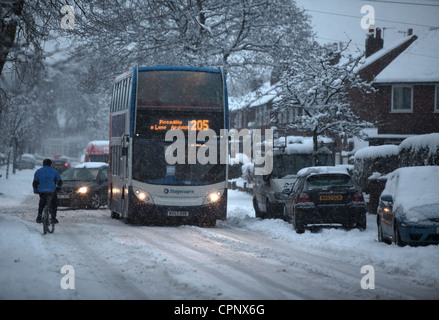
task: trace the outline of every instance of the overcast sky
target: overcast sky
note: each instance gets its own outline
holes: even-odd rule
[[[420,34],[428,30],[430,26],[439,27],[439,0],[330,0],[295,0],[298,6],[308,10],[308,12],[312,17],[312,25],[317,35],[319,43],[337,42],[341,41],[346,42],[352,39],[352,45],[357,46],[360,50],[364,50],[365,38],[366,31],[361,27],[361,19],[371,12],[360,13],[363,6],[372,6],[375,17],[375,25],[384,31],[384,46],[389,43],[404,36],[408,29],[412,28],[414,34]]]

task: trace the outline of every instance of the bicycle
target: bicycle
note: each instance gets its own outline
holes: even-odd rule
[[[55,229],[55,224],[53,220],[52,219],[52,211],[51,207],[52,201],[54,194],[48,194],[46,201],[46,204],[43,210],[42,217],[43,233],[44,235],[48,233],[53,233]]]

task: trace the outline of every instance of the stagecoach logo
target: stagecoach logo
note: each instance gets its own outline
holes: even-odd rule
[[[195,193],[194,190],[182,190],[170,189],[166,188],[163,190],[164,194],[176,194],[178,195],[183,194],[187,195],[188,194],[193,194]]]

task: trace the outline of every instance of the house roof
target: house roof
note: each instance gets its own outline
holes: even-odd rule
[[[379,50],[365,59],[363,64],[355,71],[358,72],[364,69],[373,63],[382,58],[387,54],[398,48],[413,38],[418,38],[414,35],[409,36],[401,38],[389,43],[390,44],[383,46],[385,47],[380,50]]]
[[[423,82],[439,82],[439,28],[432,28],[420,36],[405,50],[375,77],[374,82],[377,83],[408,83]]]

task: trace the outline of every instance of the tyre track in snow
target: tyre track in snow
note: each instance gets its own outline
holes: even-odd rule
[[[103,242],[106,241],[102,227],[105,229],[109,226],[104,226],[94,219],[87,219],[88,213],[80,210],[76,211],[71,210],[67,212],[59,211],[58,215],[60,223],[56,225],[54,233],[45,235],[45,243],[47,250],[53,253],[54,260],[53,264],[58,266],[58,270],[64,265],[72,265],[75,271],[75,290],[72,290],[70,299],[151,299],[151,297],[144,292],[138,289],[134,281],[129,281],[120,269],[118,264],[113,264],[107,250],[102,249]],[[42,228],[40,224],[35,224],[31,213],[23,211],[22,214],[25,216],[26,224],[31,232],[40,232]],[[81,217],[86,218],[83,220],[90,220],[86,230],[77,221],[82,221]],[[60,274],[60,279],[64,275]],[[94,227],[92,223],[97,224]]]
[[[339,253],[334,252],[331,248],[315,248],[311,245],[305,246],[288,241],[272,239],[268,236],[264,240],[267,245],[275,250],[269,250],[268,254],[278,261],[283,261],[287,264],[292,263],[295,267],[310,271],[309,276],[310,283],[315,280],[317,288],[320,281],[322,289],[326,286],[321,281],[327,281],[327,289],[340,290],[339,294],[334,291],[323,299],[430,299],[439,299],[439,294],[437,283],[424,283],[409,275],[403,273],[403,281],[401,281],[401,273],[380,269],[380,262],[376,262],[367,257],[360,259],[355,259],[350,256],[346,257]],[[259,242],[262,235],[253,231],[247,232],[246,228],[241,226],[221,229],[221,234],[232,239],[244,240],[250,244]],[[378,265],[375,269],[375,290],[362,290],[360,282],[363,275],[360,268],[366,264]],[[357,252],[360,256],[362,252]],[[358,265],[354,262],[358,260]],[[341,297],[337,298],[340,293]]]
[[[164,265],[168,268],[183,271],[187,274],[181,277],[176,276],[176,281],[184,281],[189,277],[198,279],[200,290],[212,290],[210,298],[215,299],[223,298],[228,299],[308,299],[313,297],[297,289],[285,282],[285,274],[280,281],[278,277],[272,277],[273,272],[282,273],[281,266],[274,261],[262,263],[258,257],[245,252],[237,252],[226,247],[223,243],[211,240],[203,236],[200,227],[184,227],[173,229],[157,227],[149,227],[139,229],[133,229],[132,234],[138,239],[142,239],[145,245],[153,246],[157,250],[166,258]],[[187,285],[194,285],[193,281]]]
[[[59,226],[56,231],[59,238],[59,242],[65,247],[74,246],[74,258],[71,263],[75,268],[75,274],[77,279],[77,290],[83,289],[89,291],[90,295],[87,299],[103,299],[104,296],[108,299],[152,299],[152,296],[139,289],[136,283],[135,279],[131,279],[128,275],[124,274],[123,269],[119,263],[112,263],[112,259],[117,255],[110,256],[108,250],[102,249],[103,241],[107,241],[106,237],[101,237],[106,233],[100,232],[100,228],[96,228],[96,233],[85,232],[81,232],[80,226],[67,223]],[[59,245],[57,242],[53,247],[55,251]],[[82,292],[81,296],[87,295]],[[118,248],[112,248],[116,251]],[[80,261],[76,260],[80,257]]]
[[[311,255],[307,252],[297,252],[286,246],[270,239],[265,239],[255,232],[217,228],[211,229],[204,229],[193,227],[185,227],[171,232],[154,228],[139,230],[134,230],[133,235],[160,250],[167,258],[170,264],[181,265],[185,269],[194,270],[194,277],[202,273],[201,281],[210,281],[215,278],[220,290],[226,291],[220,295],[240,299],[352,299],[352,297],[372,299],[377,298],[376,292],[361,290],[360,285],[361,275],[359,271],[361,267],[350,265],[339,269],[340,260],[323,258],[324,269],[322,267],[322,255]]]
[[[237,226],[230,222],[221,222],[214,228],[203,228],[187,226],[175,227],[151,227],[126,225],[121,221],[110,219],[108,210],[87,211],[86,210],[60,212],[60,224],[56,226],[55,234],[48,236],[45,242],[48,250],[54,253],[54,260],[60,265],[68,263],[75,267],[77,282],[77,292],[72,294],[71,299],[274,299],[278,300],[293,299],[438,299],[437,284],[421,283],[409,275],[402,277],[403,270],[398,271],[380,270],[380,262],[369,262],[376,266],[376,290],[361,290],[360,281],[363,276],[360,272],[361,266],[368,262],[368,256],[363,259],[352,258],[356,250],[340,253],[332,248],[314,247],[279,238],[264,232],[262,221],[250,220]],[[20,216],[31,232],[41,232],[41,225],[35,225],[35,207],[17,210],[3,210],[1,212]],[[252,230],[255,225],[263,227],[258,230]]]
[[[219,228],[207,229],[192,227],[185,227],[174,233],[162,231],[156,228],[148,230],[149,235],[154,234],[147,241],[168,254],[175,264],[183,263],[188,266],[197,266],[196,270],[210,276],[215,276],[221,281],[230,285],[238,292],[243,293],[237,298],[264,299],[424,299],[437,299],[438,293],[436,287],[421,284],[411,277],[405,277],[401,282],[401,275],[388,272],[377,268],[376,289],[372,290],[365,290],[361,288],[361,267],[365,264],[356,264],[349,261],[345,261],[324,248],[319,250],[287,244],[282,241],[271,239],[253,231],[238,229]],[[142,238],[142,232],[136,229],[135,235]],[[236,263],[238,259],[242,259],[242,263]],[[200,258],[191,258],[192,254]],[[214,263],[214,267],[210,267],[209,263]],[[218,270],[222,266],[225,270]],[[201,263],[206,259],[207,263]]]

